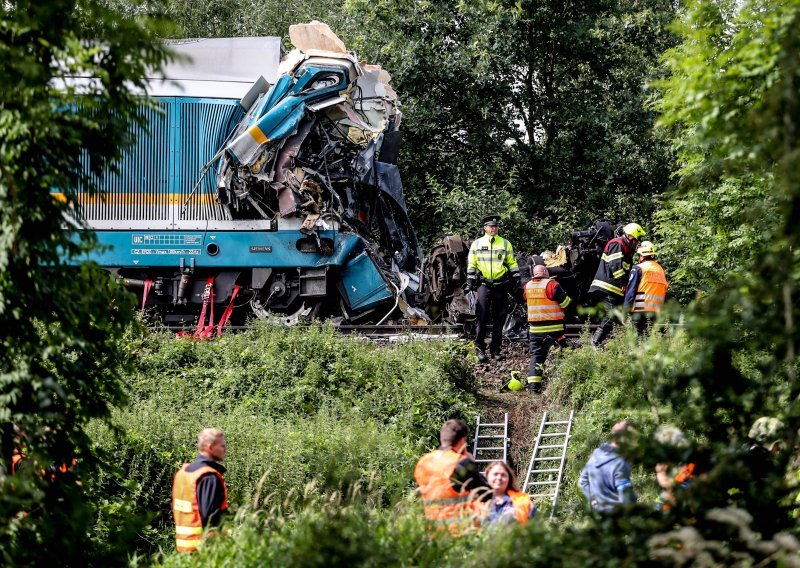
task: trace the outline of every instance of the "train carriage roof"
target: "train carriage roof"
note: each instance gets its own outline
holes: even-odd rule
[[[173,40],[166,42],[177,56],[174,61],[167,63],[162,72],[148,78],[150,95],[162,97],[167,96],[241,99],[262,75],[270,84],[275,84],[283,49],[280,37],[223,38],[184,40]]]
[[[162,70],[152,72],[152,76],[147,76],[147,91],[151,96],[168,97],[242,99],[262,76],[270,85],[276,82],[281,58],[285,52],[280,37],[257,37],[167,40],[167,44],[176,56],[173,61],[167,62]],[[97,93],[97,79],[85,76],[72,76],[64,74],[54,78],[52,83],[55,88],[72,87],[85,94]]]

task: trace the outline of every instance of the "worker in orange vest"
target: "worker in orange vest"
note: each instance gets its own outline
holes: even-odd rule
[[[491,497],[490,489],[471,454],[467,450],[467,440],[468,428],[462,420],[452,419],[445,422],[440,431],[440,448],[422,456],[415,467],[414,476],[419,486],[429,530],[449,530],[451,534],[458,535],[477,526],[475,501],[485,501]]]
[[[493,492],[486,518],[483,521],[485,525],[497,525],[518,522],[524,524],[536,514],[536,509],[533,505],[530,495],[519,491],[512,470],[502,459],[490,463],[485,472],[485,476]]]
[[[205,528],[218,526],[222,516],[227,509],[227,490],[223,476],[226,470],[219,462],[223,461],[228,450],[223,431],[215,428],[206,428],[199,433],[197,447],[199,452],[194,462],[183,464],[174,477],[172,506],[175,523],[177,551],[182,552],[193,552],[201,544]]]
[[[626,288],[625,305],[633,315],[633,320],[640,335],[644,335],[663,307],[668,287],[664,269],[655,259],[655,247],[651,241],[643,241],[636,250],[640,259],[638,264],[631,270]]]
[[[531,356],[527,380],[526,389],[536,393],[541,392],[543,383],[543,368],[550,348],[554,346],[560,349],[565,343],[564,337],[565,309],[571,304],[571,300],[564,290],[554,279],[550,279],[548,269],[543,265],[537,265],[533,267],[532,278],[526,285],[524,290],[527,306],[529,327],[529,345]]]

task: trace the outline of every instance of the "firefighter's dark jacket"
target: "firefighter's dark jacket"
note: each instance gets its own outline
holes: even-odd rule
[[[598,292],[603,292],[613,296],[619,297],[620,301],[624,298],[627,281],[632,264],[634,248],[629,240],[625,236],[611,239],[606,245],[596,272],[595,277],[589,289],[589,293]]]

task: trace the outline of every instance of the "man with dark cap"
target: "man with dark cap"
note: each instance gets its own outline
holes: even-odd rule
[[[490,351],[493,359],[499,360],[502,341],[502,332],[507,313],[507,298],[509,291],[518,296],[521,289],[519,278],[520,271],[513,253],[513,247],[509,241],[499,236],[500,219],[499,215],[490,215],[483,218],[484,236],[474,241],[470,247],[467,263],[467,278],[466,291],[476,291],[477,295],[476,307],[477,325],[475,342],[480,363],[486,361],[485,348],[486,328],[490,318],[493,324]]]

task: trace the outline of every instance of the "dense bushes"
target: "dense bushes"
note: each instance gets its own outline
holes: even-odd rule
[[[559,517],[568,522],[573,522],[586,511],[585,500],[577,484],[580,472],[594,448],[609,440],[610,427],[619,420],[630,419],[644,436],[651,435],[659,423],[670,423],[682,427],[687,427],[657,396],[656,386],[671,387],[665,379],[664,372],[667,366],[672,374],[685,371],[693,343],[683,331],[673,329],[666,333],[655,333],[646,341],[642,341],[631,328],[624,329],[601,350],[591,349],[588,335],[582,338],[583,347],[566,352],[555,360],[545,397],[553,404],[576,411],[565,476],[565,482],[559,504]],[[657,493],[653,470],[634,463],[634,484],[640,503],[654,504]]]
[[[232,504],[250,503],[260,483],[262,494],[292,501],[307,483],[313,482],[318,491],[348,490],[357,483],[372,484],[371,496],[385,505],[397,501],[409,487],[413,465],[420,454],[435,444],[439,424],[450,416],[473,420],[475,383],[468,366],[472,358],[465,346],[450,342],[410,343],[390,348],[339,336],[328,326],[287,329],[258,323],[253,331],[208,342],[177,340],[171,335],[138,337],[129,343],[137,369],[127,380],[131,394],[128,406],[114,413],[114,421],[123,428],[120,434],[97,424],[91,432],[108,461],[122,467],[124,477],[104,476],[95,487],[98,495],[134,498],[135,511],[155,513],[153,538],[166,545],[170,526],[169,499],[172,477],[179,464],[193,458],[196,433],[203,427],[216,426],[225,430],[230,449],[225,463]]]

